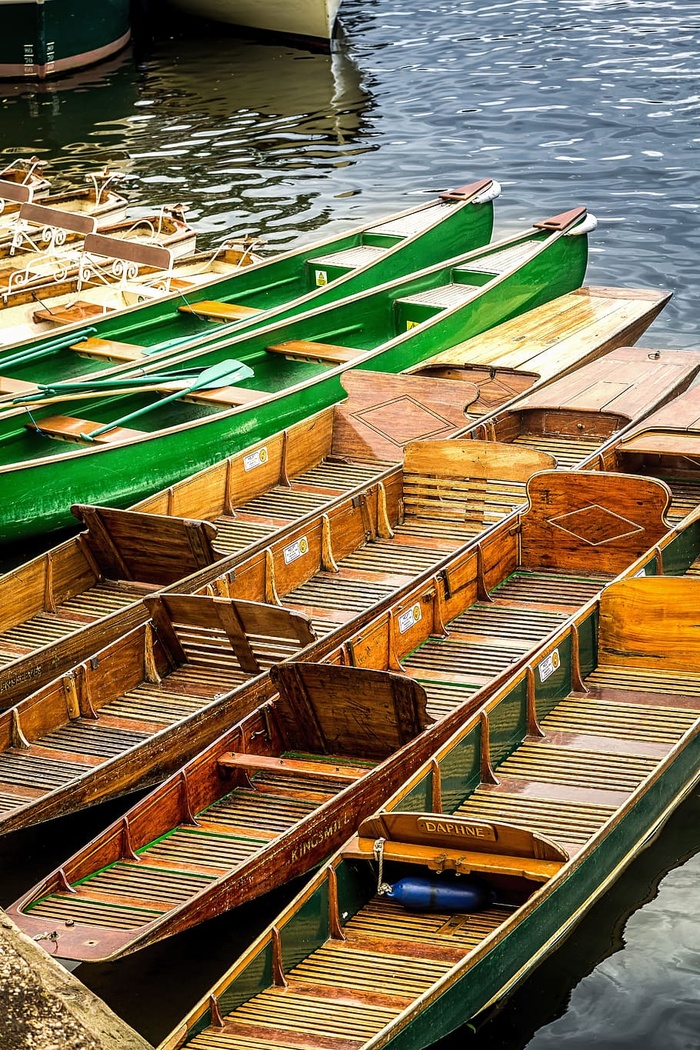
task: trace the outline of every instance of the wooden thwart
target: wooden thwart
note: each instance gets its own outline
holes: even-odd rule
[[[112,309],[106,306],[85,301],[77,301],[68,306],[42,309],[34,312],[33,317],[34,322],[47,322],[59,325],[71,324],[102,317]]]
[[[123,361],[140,360],[144,357],[144,348],[130,343],[125,343],[109,339],[92,337],[73,344],[70,348],[81,356],[93,358],[100,360],[104,359],[109,360]]]
[[[283,773],[295,773],[304,777],[326,780],[330,778],[353,782],[368,773],[367,767],[358,767],[347,765],[335,765],[331,763],[308,761],[286,758],[277,758],[263,755],[243,754],[228,752],[219,757],[218,763],[222,768]]]
[[[266,346],[267,351],[280,354],[292,359],[315,361],[320,361],[333,364],[341,364],[350,362],[362,355],[358,349],[329,344],[303,340],[290,340],[282,343]]]
[[[33,422],[26,424],[26,428],[42,435],[64,441],[81,443],[86,441],[84,436],[100,427],[101,423],[80,418],[58,415],[43,418],[39,423]],[[97,443],[115,443],[144,435],[145,431],[116,426],[92,439]]]
[[[200,303],[183,305],[178,308],[179,312],[191,314],[213,320],[230,321],[241,320],[261,312],[260,309],[237,304],[206,300],[199,302]]]

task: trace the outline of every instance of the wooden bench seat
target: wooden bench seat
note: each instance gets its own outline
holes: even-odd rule
[[[34,312],[33,317],[34,322],[48,322],[61,325],[81,322],[103,316],[107,313],[112,312],[112,308],[84,301],[77,301],[69,306],[50,309],[42,309]]]
[[[270,352],[281,354],[291,359],[314,361],[335,364],[341,364],[351,362],[362,356],[362,351],[353,348],[318,342],[299,340],[291,340],[282,343],[270,345],[265,349]]]
[[[86,444],[90,444],[80,435],[86,435],[105,424],[75,417],[57,415],[44,418],[38,423],[33,421],[26,424],[26,428],[42,435],[65,441]],[[127,428],[117,426],[93,439],[95,443],[113,443],[140,436],[146,432]]]
[[[262,312],[260,309],[236,304],[216,301],[204,300],[198,303],[181,305],[178,312],[191,314],[213,320],[228,321],[241,320]]]
[[[562,867],[562,860],[546,860],[530,857],[494,853],[463,849],[457,849],[400,842],[386,841],[384,845],[384,860],[423,865],[434,870],[446,870],[451,868],[464,874],[475,872],[482,874],[495,874],[524,877],[534,881],[546,882]],[[357,837],[343,851],[345,856],[364,857],[373,855],[374,840]]]
[[[13,395],[36,391],[36,385],[33,383],[2,376],[0,376],[0,395],[9,394]]]
[[[72,344],[70,348],[81,356],[102,360],[117,361],[133,361],[140,360],[144,355],[144,347],[134,344],[93,337]]]
[[[218,404],[225,406],[241,406],[256,402],[269,396],[267,392],[259,390],[230,386],[216,388],[193,390],[183,395],[183,400],[197,403]],[[166,383],[159,385],[158,390],[163,393],[173,393],[186,387],[186,382],[181,382]]]
[[[239,769],[255,771],[283,773],[295,773],[301,776],[318,779],[341,779],[349,783],[355,781],[369,772],[368,768],[347,765],[336,765],[331,762],[319,762],[259,755],[228,752],[219,757],[218,765],[225,769]]]

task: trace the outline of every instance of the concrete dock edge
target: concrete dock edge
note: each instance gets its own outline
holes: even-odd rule
[[[152,1050],[151,1045],[121,1019],[103,1002],[37,944],[20,931],[4,912],[0,910],[0,1045],[3,1050],[121,1050]]]

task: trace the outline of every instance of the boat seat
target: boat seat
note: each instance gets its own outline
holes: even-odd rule
[[[71,345],[70,349],[82,356],[100,360],[119,361],[125,361],[140,360],[144,355],[144,347],[128,343],[94,337],[85,339]]]
[[[87,434],[103,425],[102,423],[74,417],[57,415],[46,417],[39,422],[32,421],[26,424],[26,429],[34,431],[41,435],[69,442],[84,444],[89,444],[81,435]],[[114,443],[143,435],[143,431],[116,426],[93,439],[95,444],[103,444]]]
[[[359,349],[318,342],[299,340],[291,340],[282,343],[270,345],[266,348],[268,352],[281,354],[291,359],[338,364],[348,363],[357,359],[362,353]]]
[[[464,874],[476,873],[522,877],[535,881],[546,882],[556,874],[562,866],[563,860],[547,860],[531,857],[432,846],[386,840],[384,847],[384,860],[421,865],[434,870],[445,870],[452,869]],[[364,857],[373,855],[374,841],[359,836],[343,851],[345,856],[357,856]]]
[[[0,395],[5,394],[21,394],[27,392],[32,392],[36,391],[36,385],[30,382],[13,379],[8,377],[0,376]]]
[[[193,402],[221,405],[238,406],[246,405],[260,400],[269,396],[265,391],[228,386],[218,388],[193,390],[184,395],[183,400]],[[166,393],[174,392],[182,388],[182,384],[175,383],[160,385],[159,389]]]
[[[306,778],[326,779],[331,778],[353,782],[368,773],[370,767],[360,767],[349,765],[337,765],[332,762],[318,762],[261,755],[228,752],[219,757],[218,763],[221,768],[231,770],[239,769],[254,771],[285,773],[296,773]]]
[[[179,306],[178,311],[184,313],[189,313],[212,320],[228,321],[241,320],[262,312],[260,309],[226,302],[204,300],[195,304],[187,304]]]
[[[78,301],[69,306],[50,309],[42,309],[34,312],[33,317],[34,322],[48,322],[61,325],[81,322],[103,316],[107,313],[112,312],[112,308],[84,301]]]

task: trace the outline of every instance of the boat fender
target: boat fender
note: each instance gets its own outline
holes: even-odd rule
[[[487,203],[499,197],[502,191],[501,184],[495,180],[492,180],[491,184],[484,192],[479,194],[474,197],[472,202],[476,204],[482,204]]]
[[[597,228],[598,222],[596,216],[589,212],[588,212],[583,220],[575,227],[564,235],[567,236],[578,236],[590,233]]]
[[[430,878],[420,877],[406,877],[401,879],[385,891],[385,896],[409,909],[467,912],[478,910],[494,902],[496,897],[495,891],[484,885],[470,880],[448,880],[437,877]]]

